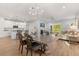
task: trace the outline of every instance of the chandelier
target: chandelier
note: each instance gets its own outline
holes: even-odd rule
[[[32,16],[35,17],[33,16],[37,17],[41,16],[43,14],[44,10],[39,7],[35,6],[29,8],[29,12],[28,12],[30,16]]]

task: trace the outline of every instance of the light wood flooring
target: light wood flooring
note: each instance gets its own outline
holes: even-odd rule
[[[64,41],[59,40],[55,40],[51,38],[51,40],[48,36],[45,40],[45,38],[42,38],[42,41],[48,44],[48,51],[46,52],[47,54],[47,56],[79,56],[79,44],[71,44],[71,45]],[[24,50],[22,55],[18,49],[18,44],[19,46],[18,40],[14,40],[9,37],[4,37],[6,38],[0,38],[0,56],[25,56],[26,51],[24,47]],[[34,53],[33,55],[35,56],[39,56],[39,55]],[[30,52],[29,55],[30,57]]]

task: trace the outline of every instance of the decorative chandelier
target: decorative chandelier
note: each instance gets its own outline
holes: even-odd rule
[[[30,16],[34,16],[38,17],[42,15],[44,11],[43,9],[40,9],[40,7],[34,6],[32,7],[30,7],[29,10],[29,14]]]

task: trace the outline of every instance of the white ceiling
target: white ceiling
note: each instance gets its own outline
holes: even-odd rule
[[[40,3],[36,4],[32,3],[34,4],[30,3],[0,3],[0,16],[6,18],[6,17],[17,18],[15,17],[19,18],[16,20],[21,20],[26,21],[24,20],[29,21],[27,20],[31,21],[32,19],[28,14],[29,10],[28,12],[28,9],[33,6],[37,6],[44,10],[44,12],[41,16],[41,18],[48,18],[53,19],[54,17],[55,20],[68,19],[72,18],[76,15],[74,14],[79,14],[79,4],[77,3],[69,3],[71,4],[65,3],[66,4],[62,3]],[[66,8],[62,8],[62,6],[66,6]]]

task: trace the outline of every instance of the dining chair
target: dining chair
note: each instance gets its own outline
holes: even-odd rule
[[[23,37],[21,33],[18,34],[19,42],[19,51],[21,48],[21,55],[23,51],[23,46],[26,45],[27,45],[26,40],[23,40]]]
[[[47,48],[47,44],[43,43],[41,43],[41,49],[37,50],[40,52],[40,57],[42,54],[46,55]]]
[[[33,53],[34,52],[35,52],[39,53],[40,57],[42,54],[45,54],[46,48],[47,45],[40,42],[34,41],[32,37],[30,36],[28,36],[27,42],[27,46],[26,51],[27,49],[26,55],[28,55],[28,51],[30,51],[32,57]]]

